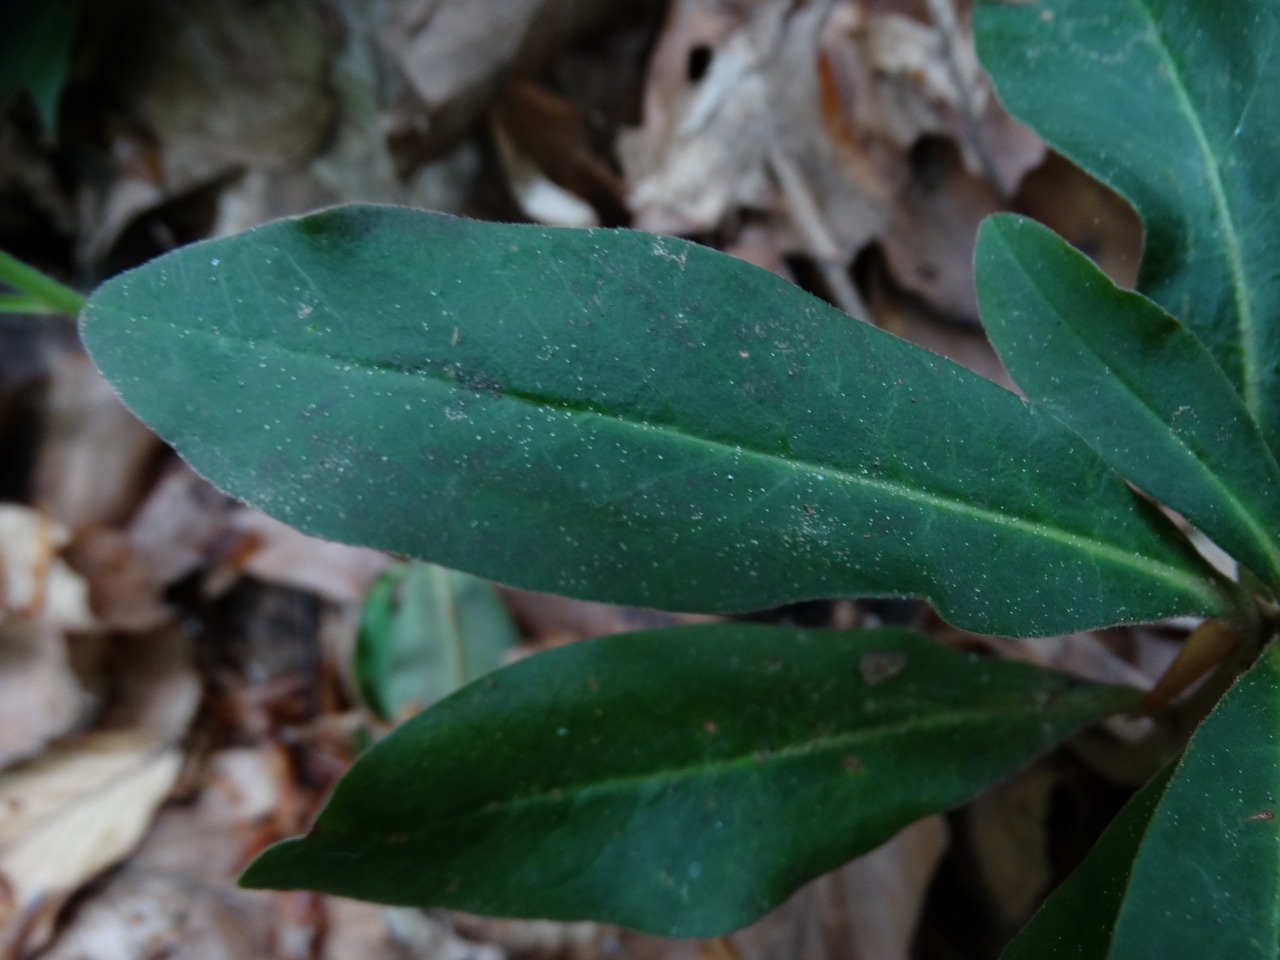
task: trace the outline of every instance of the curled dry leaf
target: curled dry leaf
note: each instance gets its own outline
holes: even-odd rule
[[[137,844],[175,780],[182,760],[181,750],[149,734],[103,732],[52,749],[33,762],[0,775],[0,875],[11,898],[0,906],[0,936],[11,936],[15,927],[26,930],[28,942],[44,930],[33,932],[31,912],[38,909],[41,919],[49,920],[57,905],[92,877],[127,854]]]

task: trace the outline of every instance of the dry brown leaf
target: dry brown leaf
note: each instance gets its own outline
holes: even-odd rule
[[[88,585],[62,558],[60,551],[68,543],[68,532],[64,526],[51,520],[46,514],[25,506],[0,503],[0,624],[15,620],[35,620],[64,629],[85,630],[96,624],[89,605]]]
[[[145,489],[144,480],[162,446],[160,441],[124,407],[115,391],[81,351],[65,353],[54,367],[51,390],[44,418],[44,430],[33,482],[33,498],[53,517],[73,530],[90,523],[111,525],[124,519],[136,506]]]
[[[924,298],[932,307],[952,317],[978,324],[978,308],[972,266],[978,226],[985,217],[1001,209],[1004,204],[995,186],[967,170],[951,142],[932,138],[919,144],[912,154],[913,176],[895,207],[891,221],[879,240],[891,272],[904,287]]]
[[[1136,281],[1142,246],[1142,224],[1132,207],[1120,196],[1057,154],[1053,154],[1023,182],[1016,201],[1019,211],[1044,223],[1090,257],[1117,283],[1131,288]]]
[[[974,800],[967,810],[968,839],[975,856],[981,878],[1002,922],[1009,928],[1016,928],[1027,919],[1043,897],[1054,877],[1049,855],[1049,817],[1052,794],[1062,778],[1051,766],[1041,763],[992,788]]]
[[[280,895],[236,889],[233,879],[259,845],[258,824],[287,807],[293,778],[281,748],[268,744],[214,753],[198,776],[201,788],[191,803],[163,808],[135,854],[79,907],[43,957],[73,960],[131,960],[138,957],[166,956],[220,960],[297,955],[278,949],[280,927],[291,927],[292,940],[314,938],[323,928],[316,923],[311,938],[299,926],[307,917],[283,916]]]
[[[235,507],[234,502],[214,488],[185,464],[175,460],[157,483],[128,526],[129,545],[151,580],[162,587],[168,586],[213,563],[235,534],[228,529],[229,518]]]
[[[1044,143],[1009,118],[996,102],[977,62],[966,24],[945,0],[930,0],[946,16],[939,27],[876,4],[833,0],[801,6],[781,0],[732,5],[724,0],[683,0],[673,10],[655,56],[645,103],[645,125],[623,138],[620,148],[637,227],[658,232],[701,233],[720,228],[746,212],[771,224],[777,246],[786,251],[807,253],[818,264],[831,299],[847,311],[866,317],[868,312],[848,278],[847,267],[858,250],[887,230],[906,189],[908,203],[891,260],[903,267],[907,283],[946,309],[975,314],[967,256],[977,215],[996,208],[1044,154]],[[935,195],[955,184],[926,181],[912,185],[909,154],[927,135],[954,141],[966,179],[952,178],[957,185],[979,184],[955,197]],[[910,243],[922,233],[915,224],[942,213],[956,222],[946,238],[931,234],[932,247],[910,260]],[[965,236],[957,254],[947,245],[953,234]]]
[[[236,551],[231,562],[237,572],[250,574],[268,583],[311,591],[332,602],[342,604],[358,603],[362,601],[374,579],[393,562],[388,555],[379,551],[310,537],[256,510],[240,507],[229,517],[228,530],[240,537],[245,548]]]
[[[516,80],[505,84],[490,113],[491,127],[510,186],[527,215],[541,222],[570,226],[599,225],[601,212],[610,223],[622,222],[624,184],[597,153],[591,125],[585,112],[554,92],[529,82]]]
[[[521,211],[527,218],[536,222],[557,226],[582,228],[600,226],[599,219],[593,207],[580,197],[556,183],[524,152],[501,122],[495,118],[491,126],[491,130],[508,187]]]
[[[91,525],[80,530],[66,552],[67,561],[87,582],[91,607],[98,622],[107,629],[130,631],[143,631],[155,628],[170,619],[171,613],[161,599],[159,586],[132,546],[126,533],[116,529]]]
[[[497,77],[516,55],[545,0],[418,0],[394,5],[381,31],[384,44],[400,65],[429,111],[437,114],[451,105],[467,111],[467,123],[481,104],[495,90]]]
[[[47,742],[72,730],[87,716],[92,703],[68,665],[65,639],[60,629],[47,623],[27,621],[0,624],[0,769],[37,753]],[[0,823],[4,820],[4,811],[0,808]]]
[[[39,931],[31,931],[27,921],[30,912],[39,909],[47,918],[49,909],[134,849],[175,780],[182,761],[181,750],[148,733],[93,734],[53,749],[28,764],[0,774],[0,875],[11,898],[0,910],[0,937],[10,935],[13,927],[25,927],[28,940],[39,939]]]
[[[77,239],[76,258],[80,264],[99,266],[130,226],[163,205],[205,187],[225,184],[243,169],[278,169],[301,164],[323,145],[336,115],[328,75],[338,34],[320,6],[308,0],[208,4],[194,0],[162,4],[132,3],[122,11],[86,7],[83,31],[100,62],[113,64],[101,79],[112,105],[106,131],[116,176],[103,184],[91,179],[81,184],[80,206],[85,227]],[[154,238],[162,248],[180,239],[163,234]]]
[[[574,42],[627,13],[640,0],[626,0],[605,4],[590,0],[415,0],[389,6],[378,31],[383,44],[399,65],[423,106],[418,150],[427,158],[453,145],[481,115],[507,74],[531,75]]]

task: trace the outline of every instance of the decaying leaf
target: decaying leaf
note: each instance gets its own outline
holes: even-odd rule
[[[53,749],[27,765],[0,774],[0,874],[10,898],[0,905],[0,930],[15,924],[30,930],[30,911],[37,910],[49,919],[59,903],[88,880],[133,850],[176,778],[183,756],[178,748],[147,733],[99,733]]]
[[[843,260],[886,228],[895,199],[908,182],[907,153],[926,134],[955,137],[968,170],[995,179],[995,189],[1007,194],[1043,156],[1043,144],[1003,116],[979,70],[967,32],[949,39],[938,26],[858,2],[825,2],[798,7],[782,0],[739,5],[716,0],[685,0],[675,6],[653,64],[643,127],[621,143],[622,160],[632,186],[631,201],[639,227],[662,232],[701,232],[719,227],[733,211],[771,211],[795,217],[795,202],[778,173],[778,154],[795,166]],[[1018,130],[998,153],[1006,167],[991,169],[976,141],[1006,127]],[[815,247],[813,234],[797,223],[800,249]],[[965,123],[971,111],[977,124]]]
[[[35,754],[50,740],[69,732],[85,717],[92,702],[77,680],[69,665],[63,632],[55,626],[38,621],[0,623],[0,768]],[[0,822],[5,817],[0,809]]]
[[[33,481],[35,501],[43,505],[50,515],[74,531],[87,523],[118,523],[135,507],[146,475],[162,445],[123,405],[117,394],[80,350],[63,354],[55,365],[40,451]]]
[[[36,620],[66,629],[89,629],[95,622],[89,607],[87,584],[62,559],[60,551],[67,544],[69,536],[67,529],[44,514],[28,507],[11,504],[0,504],[0,624],[13,619]]]

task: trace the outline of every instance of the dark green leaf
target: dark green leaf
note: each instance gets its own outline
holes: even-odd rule
[[[1280,303],[1280,192],[1275,188],[1280,153],[1280,3],[1268,0],[1042,0],[1028,3],[990,2],[981,4],[974,19],[979,52],[1003,103],[1060,151],[1121,192],[1135,205],[1145,224],[1145,248],[1138,287],[1189,326],[1207,346],[1237,388],[1273,451],[1280,447]]]
[[[1272,960],[1280,955],[1280,649],[1273,645],[1229,691],[1195,733],[1143,837],[1112,942],[1109,960],[1143,960],[1153,957],[1190,957],[1228,960]]]
[[[718,623],[602,638],[560,648],[492,674],[409,721],[365,754],[337,788],[309,835],[271,847],[241,879],[247,886],[314,889],[390,903],[447,906],[490,914],[594,919],[677,936],[709,935],[740,927],[777,903],[806,880],[874,847],[919,816],[955,806],[1092,720],[1135,705],[1136,691],[1092,684],[1024,665],[961,654],[904,630],[832,633]]]
[[[81,316],[85,345],[131,407],[206,476],[233,494],[312,534],[372,545],[525,587],[642,606],[730,611],[833,595],[923,595],[956,624],[992,633],[1034,635],[1179,613],[1221,611],[1222,602],[1203,562],[1081,440],[1054,420],[972,373],[846,316],[766,271],[685,241],[626,231],[576,231],[472,222],[397,208],[347,206],[177,251],[101,286]]]
[[[1132,798],[1108,828],[1084,861],[1050,897],[1041,909],[1001,954],[1001,960],[1100,960],[1107,956],[1117,916],[1124,898],[1133,863],[1146,829],[1165,790],[1172,772],[1171,767],[1157,776]]]
[[[1022,218],[1002,214],[985,222],[980,231],[975,263],[982,316],[992,342],[1012,374],[1031,399],[1080,433],[1112,466],[1158,500],[1178,510],[1225,549],[1275,587],[1280,581],[1280,470],[1232,386],[1203,345],[1184,326],[1145,297],[1118,288],[1085,257],[1048,229]]]
[[[65,82],[78,20],[79,0],[5,0],[0,6],[0,104],[10,95],[21,90],[27,90],[33,98],[45,130],[52,135],[56,131],[59,100]]]
[[[355,657],[355,673],[360,690],[370,708],[385,719],[395,719],[426,706],[500,666],[503,655],[517,643],[516,631],[501,601],[490,584],[466,574],[425,563],[413,562],[394,566],[376,580],[363,607]]]

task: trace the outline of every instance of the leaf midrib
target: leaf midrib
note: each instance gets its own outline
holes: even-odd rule
[[[564,805],[596,794],[634,791],[652,782],[686,781],[701,778],[719,776],[738,768],[763,769],[808,755],[843,753],[877,739],[889,739],[919,733],[929,733],[948,728],[962,729],[969,725],[1019,719],[1038,714],[1043,723],[1046,712],[1027,702],[984,705],[976,701],[972,704],[880,725],[788,744],[775,749],[758,747],[727,757],[675,766],[630,772],[600,779],[547,788],[520,796],[497,799],[469,811],[443,818],[440,822],[451,822],[468,817],[471,813],[490,815],[523,808]],[[1067,692],[1059,716],[1089,706]],[[1089,716],[1072,721],[1077,726],[1090,722]],[[760,752],[768,753],[764,760],[755,759]]]
[[[1149,557],[1143,558],[1129,550],[1058,527],[981,508],[965,502],[852,473],[846,468],[790,459],[778,452],[759,450],[687,432],[674,424],[653,423],[640,419],[630,419],[596,410],[583,410],[562,400],[544,398],[503,387],[500,397],[543,410],[550,408],[583,416],[593,416],[634,429],[654,430],[691,443],[706,445],[738,456],[745,455],[773,463],[781,462],[791,469],[827,474],[851,485],[872,489],[907,501],[1057,543],[1118,567],[1138,571],[1196,597],[1216,610],[1221,598],[1202,578],[1181,568]],[[488,394],[488,389],[470,387],[450,377],[433,375],[425,370],[413,370],[291,348],[272,340],[258,341],[198,327],[184,327],[174,321],[147,316],[148,320],[187,334],[223,342],[239,342],[260,352],[266,347],[291,357],[415,379],[428,379],[462,392]],[[115,307],[99,305],[99,309],[130,319],[130,315]]]
[[[1256,423],[1261,423],[1262,356],[1258,341],[1258,324],[1243,265],[1243,251],[1217,160],[1199,116],[1195,110],[1180,68],[1158,24],[1157,18],[1147,0],[1133,0],[1148,21],[1153,48],[1163,65],[1174,95],[1185,116],[1203,160],[1214,211],[1220,226],[1231,278],[1233,300],[1236,306],[1236,324],[1239,337],[1242,374],[1241,395],[1247,411]]]

